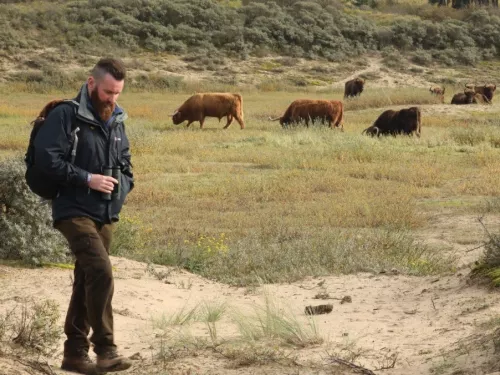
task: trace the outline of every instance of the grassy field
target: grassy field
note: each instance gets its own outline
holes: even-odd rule
[[[240,130],[237,122],[224,132],[224,120],[208,119],[202,131],[197,123],[188,128],[173,125],[169,116],[190,94],[124,92],[119,102],[131,116],[126,126],[132,149],[136,188],[128,198],[116,231],[114,254],[165,264],[178,265],[211,278],[242,285],[263,281],[268,282],[291,281],[305,276],[396,269],[403,273],[420,275],[446,272],[453,269],[453,259],[441,249],[432,247],[416,237],[415,232],[426,229],[430,215],[497,212],[500,207],[495,199],[500,193],[500,141],[497,106],[460,108],[438,104],[425,89],[381,89],[364,93],[362,98],[345,102],[345,132],[320,126],[283,130],[278,123],[268,121],[268,117],[280,115],[292,100],[303,97],[341,99],[341,91],[317,92],[242,92],[246,129]],[[0,160],[21,156],[25,149],[30,129],[29,123],[47,100],[58,97],[71,97],[75,93],[33,94],[4,86],[0,88]],[[399,108],[411,104],[421,104],[423,112],[422,138],[405,137],[374,139],[361,135],[361,131],[372,123],[381,112],[389,107]]]

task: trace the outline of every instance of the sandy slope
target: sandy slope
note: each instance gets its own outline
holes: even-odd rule
[[[478,368],[492,356],[490,342],[477,353],[451,353],[478,332],[478,325],[498,316],[500,312],[500,295],[468,283],[469,263],[479,256],[481,251],[466,252],[482,239],[482,229],[473,215],[449,219],[443,217],[432,223],[432,228],[421,233],[429,242],[440,243],[447,248],[451,247],[463,261],[455,274],[441,277],[410,277],[388,273],[379,275],[363,274],[310,279],[291,284],[265,286],[249,292],[248,288],[235,288],[213,282],[183,271],[171,270],[166,283],[153,276],[145,264],[121,258],[113,258],[116,282],[114,304],[117,343],[126,355],[141,353],[135,357],[149,360],[154,336],[151,319],[162,314],[172,314],[186,306],[195,306],[204,301],[227,301],[232,308],[247,311],[251,304],[261,303],[264,290],[285,306],[289,306],[300,319],[305,319],[304,305],[325,303],[313,298],[318,292],[327,290],[331,297],[338,298],[349,295],[353,302],[341,304],[337,298],[327,302],[334,305],[333,313],[316,317],[325,343],[319,347],[300,351],[300,358],[317,360],[342,347],[354,343],[357,351],[364,352],[357,362],[368,368],[380,368],[384,357],[397,353],[398,359],[394,369],[383,371],[384,374],[429,374],[431,368],[452,361],[451,368]],[[0,314],[26,299],[52,299],[58,302],[63,317],[70,297],[71,271],[59,269],[23,269],[0,266]],[[189,373],[189,369],[199,374],[237,374],[256,373],[249,369],[225,369],[208,356],[200,356],[195,358],[180,360],[172,365],[173,373]],[[0,374],[25,374],[29,372],[15,372],[12,368],[20,368],[19,363],[0,359]],[[223,337],[234,334],[235,330],[228,317],[219,323],[219,335]],[[458,232],[470,238],[470,244],[460,245],[455,242]],[[139,373],[144,364],[137,360],[137,366],[128,373]],[[204,325],[197,325],[195,334],[206,334]],[[57,353],[51,364],[56,367],[59,363],[61,353]],[[498,218],[490,218],[489,225],[498,225]],[[158,271],[168,269],[156,265]],[[275,370],[268,373],[288,373]]]

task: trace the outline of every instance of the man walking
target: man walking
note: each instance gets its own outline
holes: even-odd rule
[[[61,368],[83,374],[126,370],[131,366],[130,360],[118,354],[114,340],[112,301],[114,286],[109,250],[112,236],[112,224],[117,221],[125,198],[133,187],[133,178],[129,145],[124,126],[127,113],[115,103],[123,89],[126,71],[122,61],[106,57],[97,63],[75,99],[61,103],[49,113],[34,142],[36,165],[60,186],[57,197],[52,201],[52,214],[55,226],[67,239],[72,252],[76,258],[73,289],[64,328],[67,339],[64,345],[64,356]],[[88,355],[91,341],[98,361],[94,364]],[[72,148],[77,150],[72,163],[67,156],[68,152]],[[89,340],[90,327],[93,332]]]

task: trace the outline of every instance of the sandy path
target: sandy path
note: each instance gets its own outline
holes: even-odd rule
[[[340,304],[338,300],[326,301],[334,305],[333,313],[316,318],[320,331],[326,342],[321,347],[301,351],[300,357],[314,359],[332,349],[354,343],[357,350],[367,350],[370,354],[360,358],[360,363],[369,368],[379,367],[384,353],[398,353],[398,358],[395,369],[384,371],[385,374],[428,374],[430,368],[443,360],[440,353],[456,347],[458,342],[475,333],[479,324],[497,317],[500,312],[500,295],[467,284],[469,265],[482,251],[466,252],[467,248],[472,248],[483,239],[482,229],[473,215],[456,218],[439,217],[432,224],[432,228],[420,233],[433,245],[441,243],[449,249],[450,244],[462,260],[456,274],[440,277],[414,277],[386,274],[378,275],[362,274],[309,279],[296,283],[265,286],[249,294],[247,288],[234,288],[204,279],[184,271],[172,271],[167,279],[169,284],[159,280],[146,271],[146,264],[120,258],[113,258],[116,280],[114,306],[117,341],[125,354],[130,355],[139,352],[143,358],[150,358],[153,335],[151,319],[164,313],[168,315],[180,310],[184,306],[195,306],[204,301],[227,301],[233,309],[247,310],[251,304],[261,303],[264,289],[304,320],[304,305],[325,303],[313,298],[319,291],[326,291],[334,298],[350,295],[353,303]],[[2,285],[0,289],[0,314],[28,297],[38,300],[50,298],[58,302],[63,316],[67,306],[70,294],[71,271],[58,269],[23,269],[0,266],[0,278]],[[236,329],[226,317],[219,325],[221,336],[233,334]],[[457,232],[471,239],[466,245],[456,243]],[[204,365],[209,360],[199,357],[190,366]],[[60,352],[51,364],[58,366],[60,359]],[[497,225],[500,220],[493,218],[490,225]],[[241,373],[221,370],[220,374]],[[202,326],[197,328],[198,334],[205,331]],[[167,268],[156,266],[158,272]]]

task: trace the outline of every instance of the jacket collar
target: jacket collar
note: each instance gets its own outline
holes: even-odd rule
[[[81,117],[89,121],[94,123],[101,124],[101,120],[97,119],[89,108],[91,103],[89,103],[88,99],[89,97],[87,85],[85,82],[80,90],[79,94],[77,96],[76,101],[79,102],[79,106],[77,114]],[[115,110],[115,120],[117,123],[124,122],[128,117],[127,113],[117,104]]]

